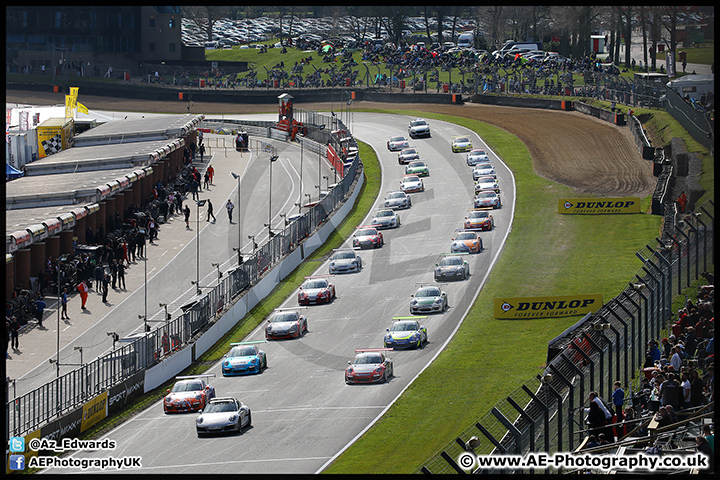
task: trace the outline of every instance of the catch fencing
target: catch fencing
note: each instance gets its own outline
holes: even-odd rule
[[[164,322],[154,330],[123,339],[116,338],[112,351],[23,395],[11,399],[7,394],[6,413],[6,438],[25,435],[79,407],[96,396],[136,374],[162,362],[164,358],[189,344],[247,289],[258,282],[263,276],[325,223],[335,210],[341,206],[350,194],[362,170],[360,156],[355,156],[352,163],[346,164],[343,176],[327,194],[314,205],[304,207],[303,215],[291,222],[287,222],[283,229],[244,258],[243,262],[226,274],[216,286],[184,306],[182,315]],[[241,125],[237,122],[221,123],[226,129],[250,127],[254,125]],[[322,144],[315,144],[312,148],[320,152]],[[357,149],[356,141],[352,138],[349,143]]]
[[[629,386],[644,363],[646,347],[649,340],[659,338],[662,330],[670,328],[673,319],[672,300],[714,264],[714,202],[709,202],[691,214],[674,217],[654,245],[648,245],[636,254],[643,264],[622,292],[593,314],[589,314],[549,344],[547,365],[543,373],[532,378],[493,407],[415,472],[429,474],[470,473],[457,463],[463,453],[470,451],[477,455],[511,454],[525,455],[531,452],[568,452],[577,448],[587,434],[583,405],[590,391],[597,391],[602,398],[610,398],[615,380]],[[500,470],[477,470],[472,473],[507,473]],[[467,444],[473,436],[480,441],[473,449]],[[632,392],[626,388],[626,399],[632,397]]]

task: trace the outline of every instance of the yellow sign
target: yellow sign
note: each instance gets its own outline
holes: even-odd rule
[[[81,432],[83,432],[102,419],[106,418],[108,409],[107,399],[108,397],[108,392],[104,391],[103,393],[83,405],[83,409],[81,425]]]
[[[634,197],[622,197],[624,198],[590,199],[558,199],[558,213],[563,214],[612,214],[641,213],[640,206],[640,198]]]
[[[535,318],[555,317],[581,315],[598,310],[603,304],[601,294],[589,294],[585,295],[574,295],[543,297],[528,297],[494,298],[494,317],[502,319]]]

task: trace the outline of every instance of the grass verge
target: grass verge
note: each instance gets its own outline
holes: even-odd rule
[[[512,170],[518,186],[515,220],[504,251],[459,330],[444,352],[424,371],[380,420],[334,462],[324,473],[411,473],[497,403],[543,367],[547,351],[547,341],[577,321],[579,317],[549,318],[526,320],[499,320],[492,318],[494,297],[600,293],[606,301],[619,293],[640,265],[634,254],[656,235],[660,227],[661,217],[648,215],[561,215],[557,213],[558,198],[574,196],[572,189],[534,175],[529,151],[517,138],[501,129],[475,120],[421,112],[385,110],[382,113],[396,113],[448,121],[462,125],[478,133]],[[644,198],[642,211],[647,211],[651,199]]]

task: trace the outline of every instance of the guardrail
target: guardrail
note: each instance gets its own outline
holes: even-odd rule
[[[478,455],[508,454],[525,455],[530,452],[554,452],[574,450],[587,434],[582,407],[590,391],[596,391],[607,400],[612,393],[614,380],[626,386],[637,376],[643,364],[647,344],[650,339],[658,340],[661,330],[670,329],[673,317],[672,300],[714,264],[714,202],[708,202],[693,213],[677,219],[657,241],[657,246],[648,245],[636,254],[643,264],[623,291],[593,314],[588,314],[567,334],[549,345],[547,366],[543,373],[532,378],[511,393],[429,459],[414,473],[441,474],[470,472],[456,463],[461,455],[469,450]],[[472,450],[467,442],[473,437],[479,437],[479,442]],[[478,470],[474,473],[502,473],[490,470]],[[632,392],[626,388],[626,399],[632,398]]]
[[[361,169],[361,159],[356,156],[334,188],[314,206],[308,208],[301,217],[287,225],[223,278],[208,292],[189,302],[183,309],[183,314],[160,325],[156,329],[121,341],[127,344],[25,394],[6,401],[6,438],[25,435],[79,407],[92,398],[131,378],[135,375],[163,361],[168,356],[188,345],[232,302],[258,281],[284,257],[300,246],[302,242],[317,230],[347,198]],[[226,123],[228,129],[241,124],[235,122]],[[257,125],[271,131],[267,126]],[[352,145],[357,146],[353,138]]]

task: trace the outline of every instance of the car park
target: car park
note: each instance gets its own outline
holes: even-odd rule
[[[448,308],[447,294],[438,287],[436,286],[423,286],[417,289],[416,293],[412,295],[412,299],[410,302],[410,314],[434,313],[443,312]]]
[[[435,264],[434,277],[436,282],[441,280],[450,279],[460,279],[465,280],[470,276],[469,263],[456,253],[452,255],[443,255],[439,262]]]
[[[269,340],[295,338],[301,338],[308,330],[307,318],[298,311],[294,310],[280,310],[276,311],[271,315],[265,328],[265,338]]]
[[[431,135],[429,123],[425,120],[420,118],[416,118],[410,122],[408,129],[408,133],[411,138],[415,138],[425,136],[430,137]]]
[[[476,196],[480,191],[487,190],[492,190],[496,192],[496,193],[500,193],[500,189],[499,185],[497,181],[491,177],[480,177],[476,182],[474,187]]]
[[[386,357],[384,352],[392,349],[384,348],[378,348],[374,349],[357,349],[355,358],[351,361],[348,361],[348,366],[345,371],[345,381],[347,384],[360,383],[385,383],[394,373],[394,368],[392,360]]]
[[[424,184],[422,180],[416,175],[408,175],[403,177],[400,183],[401,190],[406,193],[420,192],[424,192]]]
[[[418,160],[420,157],[419,152],[415,148],[411,147],[412,148],[406,148],[401,151],[398,155],[398,163],[402,165],[403,164],[407,164],[414,160]]]
[[[167,390],[163,402],[164,414],[201,410],[215,395],[215,388],[207,383],[207,379],[215,376],[215,374],[202,374],[204,375],[184,376],[176,376],[177,381],[172,388]]]
[[[470,138],[466,136],[458,136],[453,138],[451,145],[452,152],[455,153],[460,152],[464,152],[472,150],[472,142]]]
[[[428,339],[427,328],[418,321],[418,317],[395,317],[391,327],[387,329],[383,340],[385,348],[401,349],[420,348],[427,343]]]
[[[391,209],[381,209],[376,212],[371,221],[371,225],[378,229],[395,228],[399,227],[401,223],[399,215]]]
[[[384,242],[382,233],[376,228],[372,226],[358,226],[352,236],[352,244],[354,248],[359,248],[361,249],[366,247],[379,248],[383,246]]]
[[[259,342],[245,342],[231,343],[232,347],[228,353],[224,355],[221,365],[223,376],[255,374],[261,373],[267,366],[267,357],[265,352],[259,349],[256,343],[263,343],[264,341]]]
[[[485,176],[489,176],[494,179],[497,179],[497,174],[494,168],[489,164],[479,164],[474,167],[472,172],[473,180],[476,181],[481,177]]]
[[[385,197],[385,201],[384,203],[385,207],[395,209],[403,209],[411,207],[411,197],[404,192],[400,191],[396,191],[394,192],[389,192],[387,197]]]
[[[501,202],[500,195],[493,190],[485,190],[477,193],[473,201],[474,208],[492,207],[494,209],[501,208]]]
[[[429,176],[429,169],[427,165],[422,161],[411,161],[405,168],[405,174],[408,175],[413,174],[411,175],[416,175],[419,177],[425,177]]]
[[[232,432],[240,433],[244,428],[252,426],[251,409],[241,402],[234,398],[228,397],[212,399],[200,413],[196,419],[196,431],[198,438],[206,434]]]
[[[314,277],[308,277],[304,283],[299,287],[298,302],[301,305],[319,304],[324,303],[329,303],[336,298],[335,286],[326,279],[328,278]]]
[[[466,161],[469,166],[474,166],[479,163],[490,162],[489,155],[482,149],[473,149],[466,155]]]
[[[337,251],[331,256],[329,266],[329,273],[331,274],[351,272],[359,272],[362,268],[362,258],[353,250],[347,249],[349,250],[341,250]]]
[[[480,209],[476,210],[472,210],[464,220],[464,229],[469,230],[492,230],[494,227],[494,220],[492,215],[486,209]]]
[[[483,250],[482,239],[473,231],[461,231],[452,239],[451,248],[451,253],[478,253]]]
[[[396,151],[404,149],[409,147],[408,141],[405,137],[401,136],[392,136],[387,142],[387,146],[388,150],[392,151]]]

